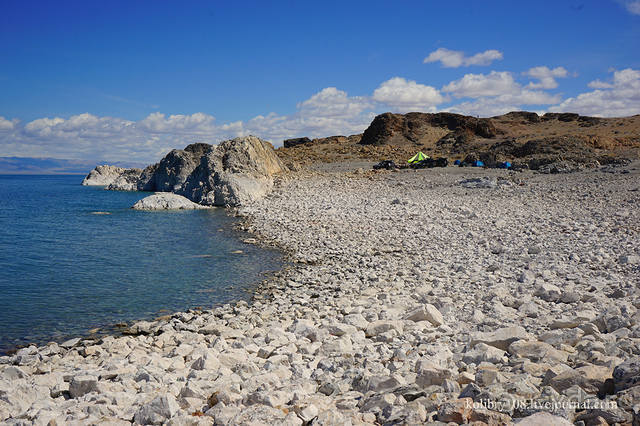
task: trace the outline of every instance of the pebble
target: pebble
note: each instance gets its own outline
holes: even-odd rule
[[[413,424],[441,422],[535,425],[632,421],[640,393],[640,330],[637,273],[640,220],[640,192],[629,191],[638,177],[632,175],[585,172],[563,175],[520,174],[525,186],[501,184],[505,171],[447,168],[437,174],[424,170],[377,175],[303,172],[295,178],[283,178],[270,196],[242,208],[241,229],[254,234],[247,244],[276,243],[291,263],[260,283],[252,301],[181,313],[130,325],[122,336],[100,336],[23,349],[11,356],[0,358],[0,423],[7,424],[192,424]],[[577,395],[619,402],[619,409],[591,410],[557,409],[548,413],[534,407],[485,407],[504,398],[550,403],[569,400]],[[615,212],[626,212],[621,223]],[[459,183],[470,178],[469,189]]]

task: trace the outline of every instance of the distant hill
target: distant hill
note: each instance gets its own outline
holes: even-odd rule
[[[96,162],[92,161],[62,159],[48,158],[13,157],[0,157],[0,174],[74,174],[85,175],[99,164],[107,164],[116,165],[122,167],[140,167],[145,165],[134,163],[100,161]]]
[[[640,158],[640,115],[616,118],[589,117],[571,113],[550,113],[539,115],[533,112],[515,111],[504,115],[487,118],[479,118],[450,113],[413,113],[401,114],[385,113],[377,116],[362,135],[313,139],[302,137],[286,141],[276,152],[288,165],[338,161],[358,158],[378,161],[389,159],[403,163],[418,151],[434,157],[444,156],[450,160],[459,159],[480,159],[486,164],[507,161],[535,169],[546,164],[558,161],[570,161],[583,164],[607,163],[625,158],[632,159]]]

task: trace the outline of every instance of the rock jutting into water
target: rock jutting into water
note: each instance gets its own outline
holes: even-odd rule
[[[132,208],[138,210],[178,210],[201,209],[205,209],[209,207],[195,203],[184,197],[173,193],[156,193],[140,200],[133,205]]]
[[[120,167],[107,165],[100,165],[91,171],[82,181],[82,185],[89,186],[106,186],[110,185],[124,173],[133,170],[141,171],[138,169],[128,169]]]
[[[196,203],[212,206],[238,206],[247,204],[261,198],[272,190],[274,175],[288,170],[275,153],[270,143],[254,136],[247,136],[228,140],[214,146],[202,143],[188,145],[184,150],[172,150],[158,163],[149,166],[143,170],[135,169],[125,169],[109,166],[99,166],[88,175],[82,184],[105,185],[111,190],[131,190],[165,192],[172,192],[183,196]]]

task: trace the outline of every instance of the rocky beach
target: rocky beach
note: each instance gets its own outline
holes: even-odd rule
[[[281,248],[292,264],[261,284],[249,305],[245,301],[211,310],[181,312],[155,321],[134,323],[124,335],[27,347],[0,359],[0,421],[7,424],[268,424],[513,424],[638,424],[640,407],[640,209],[640,166],[637,162],[624,166],[595,168],[576,173],[547,175],[531,172],[462,168],[447,168],[374,172],[346,162],[277,177],[272,194],[233,210],[258,243]]]

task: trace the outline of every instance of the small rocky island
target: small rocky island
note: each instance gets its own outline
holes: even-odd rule
[[[333,425],[427,424],[520,425],[637,425],[640,421],[640,161],[620,161],[620,152],[636,152],[640,144],[637,128],[640,116],[618,119],[581,118],[575,114],[538,115],[518,112],[491,119],[460,118],[453,115],[385,115],[376,119],[364,136],[295,139],[276,151],[266,142],[252,136],[224,142],[216,147],[198,143],[170,153],[158,163],[139,171],[98,166],[84,183],[106,185],[109,189],[157,191],[155,205],[230,205],[242,220],[241,227],[255,236],[255,241],[281,248],[292,265],[259,284],[251,303],[241,302],[213,309],[193,310],[128,325],[124,335],[87,338],[27,347],[0,359],[0,422],[8,424]],[[450,155],[511,156],[527,166],[519,171],[465,167],[422,169],[370,170],[376,160],[413,153],[417,148]],[[300,159],[304,165],[284,179],[273,179]]]

